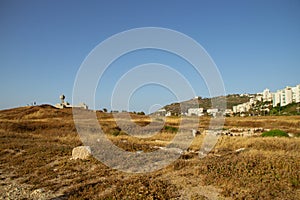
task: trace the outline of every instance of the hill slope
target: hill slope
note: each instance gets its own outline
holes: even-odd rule
[[[221,108],[217,106],[221,104],[219,103],[226,103],[226,108],[231,109],[232,109],[233,106],[247,102],[250,100],[250,97],[246,96],[241,96],[237,94],[232,94],[234,95],[227,95],[225,98],[224,96],[209,98],[203,98],[199,97],[198,99],[199,105],[200,108],[204,108],[204,110],[206,110],[210,108],[212,108],[212,99],[217,104],[216,108]],[[180,108],[180,103],[182,107],[182,109],[181,107],[182,112],[188,112],[186,111],[190,108],[193,108],[194,106],[193,101],[194,103],[194,99],[193,99],[179,103],[173,103],[169,105],[164,106],[165,110],[175,114],[179,114],[181,113]]]

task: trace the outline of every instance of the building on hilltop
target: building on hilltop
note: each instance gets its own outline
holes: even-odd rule
[[[281,90],[281,98],[280,102],[281,101],[280,105],[283,106],[285,106],[291,103],[292,103],[293,98],[292,91],[291,87],[286,87],[285,89]]]
[[[280,105],[281,99],[281,92],[279,89],[275,94],[274,92],[272,96],[273,96],[272,102],[273,100],[272,104],[274,108],[275,107],[279,105]]]
[[[272,99],[273,103],[273,107],[275,107],[279,105],[281,106],[285,106],[289,104],[294,102],[295,103],[299,103],[300,101],[300,84],[298,84],[298,85],[294,87],[290,87],[288,86],[285,88],[281,90],[279,90],[275,93],[273,93],[273,97]]]
[[[292,87],[292,91],[293,97],[292,96],[293,102],[298,103],[300,102],[300,84],[294,87]]]
[[[172,115],[171,111],[168,111],[165,115],[166,117],[171,116],[172,116]]]
[[[210,108],[212,109],[207,109],[207,114],[210,115],[211,115],[215,117],[217,114],[219,110],[218,108]]]
[[[84,103],[80,103],[79,105],[75,105],[75,106],[70,104],[66,101],[65,100],[65,95],[63,94],[61,95],[59,96],[61,97],[59,97],[61,101],[61,103],[58,103],[54,105],[54,107],[62,109],[65,108],[79,108],[88,109],[88,106]]]
[[[225,109],[225,111],[223,113],[224,116],[232,116],[233,114],[233,110],[231,109]]]
[[[194,115],[199,116],[203,116],[204,115],[203,111],[204,113],[204,109],[202,108],[189,108],[188,111],[187,115],[190,116]]]
[[[249,111],[251,107],[251,102],[245,102],[247,103],[240,104],[236,106],[233,106],[233,113],[244,113]]]
[[[166,109],[164,108],[162,108],[158,110],[154,113],[158,116],[165,116],[166,114]]]
[[[263,102],[268,102],[272,101],[272,94],[268,88],[267,88],[263,91],[262,96],[262,98]]]
[[[255,97],[255,101],[263,101],[263,97],[262,93],[258,93]]]
[[[267,88],[261,93],[257,93],[254,97],[249,100],[249,102],[233,106],[233,113],[235,114],[239,113],[239,114],[251,111],[252,112],[263,111],[265,114],[265,112],[269,112],[271,106],[272,107],[281,106],[285,106],[294,102],[295,103],[300,103],[300,84],[298,84],[298,85],[294,87],[290,87],[288,86],[281,90],[277,90],[277,92],[271,93],[269,89]]]

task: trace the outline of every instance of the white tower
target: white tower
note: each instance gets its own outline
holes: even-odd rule
[[[64,106],[65,101],[64,103],[65,97],[63,93],[62,95],[60,95],[61,104],[63,104]]]

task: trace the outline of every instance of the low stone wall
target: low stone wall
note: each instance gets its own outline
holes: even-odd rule
[[[230,128],[232,129],[224,130],[206,130],[202,133],[205,134],[213,134],[218,135],[235,136],[240,136],[247,137],[256,136],[260,136],[263,132],[268,131],[269,131],[269,129],[259,128]]]

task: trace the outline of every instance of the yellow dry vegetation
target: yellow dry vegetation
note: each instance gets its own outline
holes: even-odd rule
[[[4,191],[9,185],[16,185],[23,188],[26,193],[20,194],[19,198],[30,199],[26,194],[30,194],[37,189],[41,188],[49,194],[48,199],[54,198],[69,199],[300,199],[300,137],[284,138],[241,137],[220,136],[216,145],[208,155],[200,160],[198,152],[203,142],[205,135],[195,137],[189,149],[178,159],[165,168],[151,173],[139,174],[124,173],[110,168],[93,158],[86,160],[70,160],[72,149],[82,144],[75,127],[71,109],[57,109],[50,106],[35,106],[0,111],[0,190]],[[117,125],[116,121],[111,113],[95,112],[99,122],[106,135],[114,144],[127,151],[155,151],[157,146],[166,146],[174,137],[181,121],[180,117],[169,117],[165,119],[153,116],[152,120],[147,116],[131,114],[131,122],[143,127],[152,122],[165,122],[164,127],[151,137],[145,138],[134,137],[121,130]],[[300,136],[300,116],[265,116],[261,117],[236,117],[226,118],[224,129],[237,128],[250,128],[281,129],[296,136]],[[189,126],[195,123],[199,123],[198,130],[202,132],[209,127],[211,118],[201,116],[200,120],[190,117],[183,126],[188,130]],[[5,199],[9,198],[5,192],[0,194],[0,198]],[[83,124],[88,127],[89,120],[87,119]]]

